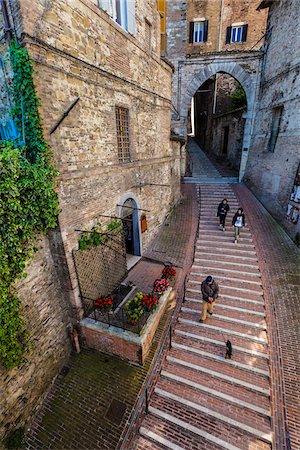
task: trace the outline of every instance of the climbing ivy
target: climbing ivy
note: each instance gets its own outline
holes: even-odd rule
[[[55,179],[58,173],[49,162],[49,147],[43,135],[43,128],[38,109],[39,103],[32,78],[33,69],[26,49],[19,46],[16,42],[12,41],[10,47],[10,58],[13,71],[13,91],[15,103],[12,114],[20,133],[24,132],[25,140],[25,147],[9,142],[0,142],[0,363],[8,369],[20,365],[24,359],[24,353],[28,346],[28,335],[21,313],[21,304],[14,287],[15,281],[25,275],[24,271],[30,256],[34,253],[37,240],[41,233],[45,234],[49,228],[54,228],[57,222],[58,208],[58,197],[55,191]]]
[[[108,225],[104,226],[99,222],[96,223],[91,230],[84,231],[78,241],[79,247],[80,250],[84,250],[88,249],[93,246],[97,246],[102,245],[109,241],[111,238],[111,232],[114,232],[115,235],[122,232],[122,227],[121,229],[122,222],[120,219],[116,219],[111,222]]]

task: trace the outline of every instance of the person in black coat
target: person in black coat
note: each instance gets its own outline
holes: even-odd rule
[[[215,281],[212,276],[207,276],[205,280],[201,283],[201,290],[203,299],[202,310],[202,315],[200,319],[200,323],[203,323],[206,319],[206,314],[213,315],[213,309],[216,298],[217,299],[219,291],[219,287],[217,283]]]
[[[220,228],[221,226],[224,232],[225,230],[225,224],[226,216],[230,208],[229,207],[228,202],[226,198],[224,198],[220,204],[219,204],[217,213],[217,217],[219,217],[220,221]]]
[[[243,212],[243,208],[239,208],[233,217],[232,224],[234,227],[234,232],[235,236],[234,242],[237,243],[238,239],[240,236],[240,232],[243,226],[245,226],[245,216]]]

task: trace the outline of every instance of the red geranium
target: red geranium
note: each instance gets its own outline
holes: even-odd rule
[[[151,312],[155,310],[157,306],[159,300],[158,299],[156,296],[150,293],[151,294],[144,294],[142,300],[141,298],[141,303],[143,307],[146,312]]]
[[[169,281],[166,279],[163,278],[155,280],[153,287],[154,292],[161,293],[165,292],[168,289],[169,285]]]
[[[164,279],[171,280],[175,277],[176,273],[176,271],[173,266],[166,266],[162,271],[162,278]]]
[[[111,296],[101,296],[96,299],[94,304],[95,308],[100,310],[103,311],[109,311],[113,306],[114,302],[114,298]]]

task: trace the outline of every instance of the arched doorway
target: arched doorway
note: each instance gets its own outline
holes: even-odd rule
[[[238,176],[239,172],[242,154],[245,119],[244,118],[247,112],[247,99],[246,94],[242,86],[234,77],[227,73],[218,71],[215,75],[207,79],[197,90],[192,98],[191,117],[193,133],[195,140],[199,146],[213,161],[218,170],[225,176]]]
[[[132,198],[127,198],[122,205],[121,210],[120,218],[122,219],[125,238],[126,252],[129,255],[141,256],[140,234],[139,225],[139,218],[138,209],[136,201]]]

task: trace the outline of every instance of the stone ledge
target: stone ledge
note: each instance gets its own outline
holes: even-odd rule
[[[160,299],[158,307],[155,312],[151,315],[142,329],[139,336],[135,333],[100,322],[94,320],[90,318],[86,318],[81,320],[82,331],[86,339],[87,346],[94,349],[117,355],[130,361],[136,363],[144,363],[150,348],[154,334],[158,326],[160,320],[166,308],[172,289],[170,286],[165,293]]]

